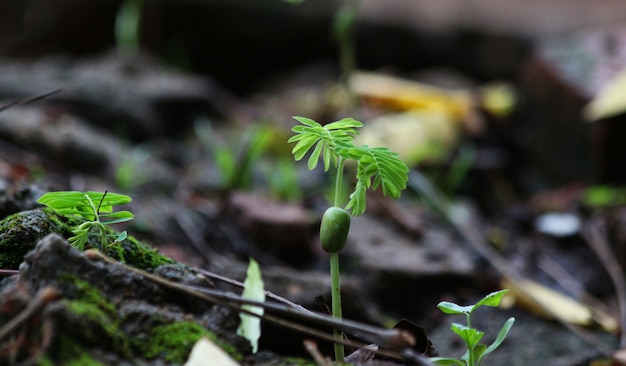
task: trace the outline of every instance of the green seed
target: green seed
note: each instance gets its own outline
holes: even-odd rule
[[[331,207],[327,209],[322,218],[320,232],[320,240],[322,248],[327,252],[331,253],[335,253],[339,251],[344,247],[346,243],[350,225],[350,216],[348,212],[338,207]]]

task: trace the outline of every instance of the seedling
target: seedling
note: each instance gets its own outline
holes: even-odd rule
[[[479,343],[485,333],[476,329],[471,326],[471,316],[474,311],[482,306],[498,307],[503,296],[510,291],[506,289],[489,294],[474,305],[462,306],[449,302],[442,302],[438,304],[438,308],[443,312],[447,314],[463,314],[466,316],[467,324],[452,323],[451,328],[466,344],[468,349],[463,356],[459,359],[439,357],[429,359],[437,365],[479,366],[486,355],[490,354],[501,345],[515,321],[513,317],[509,318],[505,323],[499,332],[494,342],[489,346]]]
[[[221,188],[227,191],[235,189],[245,189],[249,188],[253,181],[254,168],[258,165],[258,162],[264,153],[270,141],[271,131],[261,127],[246,131],[243,136],[237,136],[236,141],[234,137],[225,142],[219,141],[213,128],[210,122],[200,119],[194,124],[195,132],[200,141],[208,153],[212,155],[221,180],[220,184]]]
[[[289,139],[288,143],[297,142],[292,151],[295,160],[299,161],[310,151],[312,151],[308,160],[308,168],[312,170],[317,166],[320,159],[323,161],[324,171],[329,171],[331,164],[336,168],[336,176],[334,194],[334,205],[326,210],[321,221],[320,234],[321,247],[330,254],[332,313],[335,318],[341,319],[341,307],[338,252],[345,246],[350,224],[350,216],[357,216],[363,214],[366,208],[366,190],[381,187],[384,195],[398,198],[402,190],[406,188],[408,177],[408,168],[396,153],[384,147],[353,146],[353,141],[362,123],[351,118],[347,118],[324,125],[303,117],[293,117],[302,124],[291,128],[296,134]],[[340,196],[343,182],[344,166],[347,159],[357,162],[355,187],[346,206],[342,208]],[[344,358],[343,344],[335,343],[335,357],[337,362],[343,362]],[[341,333],[335,329],[335,339],[341,339]]]
[[[116,16],[115,29],[116,43],[119,53],[134,53],[140,48],[139,39],[141,15],[143,3],[143,0],[124,0],[121,5]]]
[[[113,206],[122,205],[131,202],[131,197],[124,195],[106,192],[93,192],[62,191],[58,192],[49,192],[40,197],[38,202],[49,207],[64,216],[78,219],[81,222],[72,229],[74,236],[69,239],[70,243],[80,250],[84,250],[85,245],[91,236],[96,237],[102,251],[106,253],[109,246],[114,243],[123,241],[127,236],[126,232],[111,234],[106,226],[131,220],[134,216],[130,211],[121,211],[113,212]]]

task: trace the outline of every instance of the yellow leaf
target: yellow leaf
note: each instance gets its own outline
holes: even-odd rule
[[[509,297],[514,297],[517,304],[549,319],[559,319],[565,322],[585,326],[598,326],[607,331],[613,333],[617,332],[619,326],[617,320],[612,316],[590,306],[582,303],[568,296],[528,279],[515,280],[504,280],[503,286],[511,290]]]
[[[397,152],[406,164],[410,166],[423,162],[433,163],[442,161],[455,146],[457,142],[459,131],[451,116],[441,111],[433,110],[416,110],[385,115],[367,122],[361,129],[360,134],[355,137],[355,145],[367,145],[371,147],[386,146]]]
[[[207,365],[220,366],[239,366],[239,364],[235,361],[225,352],[208,338],[204,337],[197,341],[192,350],[189,358],[185,365],[186,366],[203,366]]]
[[[602,88],[598,94],[586,105],[583,111],[583,114],[587,121],[592,122],[617,115],[626,112],[626,70],[623,70]]]
[[[371,103],[392,109],[401,110],[414,110],[431,111],[435,110],[450,115],[450,117],[457,121],[466,117],[471,111],[473,102],[470,93],[464,90],[453,91],[413,81],[380,74],[364,72],[357,72],[350,78],[350,87],[360,97]]]

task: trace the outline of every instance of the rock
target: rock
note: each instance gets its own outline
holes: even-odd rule
[[[17,269],[22,262],[25,255],[33,249],[38,240],[53,232],[62,233],[69,237],[72,233],[57,219],[51,220],[50,216],[40,209],[21,212],[11,215],[0,221],[0,268],[7,269]]]
[[[172,167],[159,158],[151,149],[158,150],[149,145],[133,147],[130,143],[120,139],[109,130],[95,126],[75,115],[50,113],[50,110],[33,105],[13,108],[0,114],[0,137],[32,152],[37,153],[45,164],[56,165],[60,164],[87,174],[114,179],[125,189],[131,189],[151,187],[171,191],[178,181]],[[183,149],[179,147],[182,154]]]
[[[242,192],[233,192],[229,196],[225,211],[242,232],[246,233],[250,239],[264,251],[282,260],[286,263],[297,266],[310,264],[314,258],[315,251],[311,242],[311,234],[314,230],[315,223],[308,212],[301,205],[268,199],[257,194]]]
[[[344,254],[348,263],[354,268],[355,272],[363,274],[362,279],[367,284],[369,295],[380,300],[380,306],[388,310],[392,309],[409,314],[414,314],[427,296],[467,285],[471,282],[476,269],[474,264],[472,255],[457,243],[451,234],[433,225],[423,232],[423,236],[417,239],[395,232],[391,226],[364,215],[353,218],[347,245]]]
[[[34,301],[23,294],[33,297],[43,288],[53,289],[58,294],[56,299],[48,298],[26,321],[29,327],[15,329],[30,340],[31,348],[24,348],[18,343],[13,343],[10,338],[0,340],[3,349],[13,349],[17,358],[11,362],[50,362],[54,364],[67,363],[78,360],[94,359],[112,364],[135,363],[142,359],[149,364],[182,364],[187,357],[194,343],[203,336],[208,337],[237,357],[235,349],[227,344],[225,339],[242,351],[246,351],[246,343],[235,335],[237,313],[217,307],[158,283],[154,282],[118,263],[105,262],[77,251],[58,235],[51,235],[44,238],[26,258],[20,269],[18,280],[5,286],[0,293],[0,324],[5,324],[28,304]],[[1,354],[0,363],[8,363],[7,355]],[[179,276],[179,281],[185,282],[189,275]]]
[[[56,113],[64,113],[77,115],[92,123],[101,127],[135,139],[143,139],[162,134],[179,134],[185,125],[190,125],[197,114],[214,114],[212,99],[216,89],[206,78],[187,75],[160,67],[156,62],[145,56],[123,58],[111,53],[99,57],[75,60],[62,57],[51,57],[28,61],[0,60],[0,66],[4,71],[0,77],[0,96],[16,98],[37,94],[47,90],[62,88],[62,92],[46,99],[44,104],[56,106]]]
[[[4,269],[17,269],[26,254],[34,248],[37,241],[49,234],[56,233],[66,238],[73,236],[72,227],[78,223],[77,219],[62,217],[49,210],[50,209],[39,209],[20,212],[9,216],[0,221],[0,267]],[[171,259],[164,256],[148,245],[139,241],[132,236],[128,236],[124,241],[108,247],[107,254],[111,257],[138,268],[150,271],[161,265],[174,263]],[[91,238],[86,247],[100,248],[100,244]]]

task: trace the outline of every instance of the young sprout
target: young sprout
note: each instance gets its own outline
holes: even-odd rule
[[[489,346],[479,343],[485,333],[472,327],[471,322],[471,316],[474,311],[482,306],[498,307],[503,296],[510,291],[506,289],[490,293],[474,305],[461,306],[450,302],[442,302],[438,304],[438,308],[444,313],[453,315],[460,314],[466,316],[466,325],[456,323],[452,323],[451,328],[466,344],[468,349],[463,356],[459,359],[439,357],[431,358],[431,361],[438,365],[478,366],[480,365],[485,356],[489,354],[499,347],[504,340],[516,320],[512,317],[507,320],[499,332],[494,342]]]
[[[342,319],[341,308],[339,271],[339,251],[345,246],[350,225],[350,216],[357,216],[363,214],[366,208],[366,190],[381,187],[384,195],[398,198],[402,190],[406,188],[408,177],[408,168],[396,153],[384,147],[354,146],[353,141],[358,132],[357,128],[364,126],[361,122],[351,118],[347,118],[324,125],[303,117],[293,117],[302,124],[291,128],[297,134],[288,139],[289,143],[297,142],[292,151],[295,160],[300,160],[311,151],[307,167],[312,170],[316,167],[321,158],[325,172],[333,165],[336,170],[336,176],[333,207],[328,208],[323,216],[320,229],[320,241],[323,249],[330,254],[332,313],[335,318]],[[344,167],[346,160],[352,160],[357,162],[355,187],[347,203],[343,209],[339,195],[342,190]],[[344,358],[343,344],[335,343],[335,357],[337,362],[343,362]],[[341,334],[335,330],[335,337],[341,339]]]
[[[125,231],[118,234],[110,234],[107,229],[107,225],[129,221],[134,217],[130,211],[119,211],[113,212],[113,206],[126,204],[131,202],[131,197],[124,195],[107,192],[92,192],[60,191],[58,192],[49,192],[40,197],[37,202],[49,207],[64,216],[76,218],[82,222],[72,229],[74,236],[69,239],[70,243],[82,251],[91,236],[97,237],[102,251],[106,253],[110,244],[123,241],[127,236]]]

